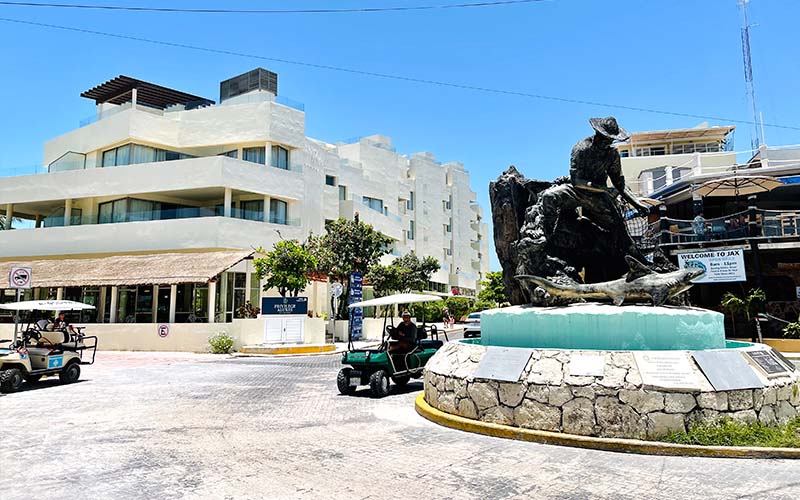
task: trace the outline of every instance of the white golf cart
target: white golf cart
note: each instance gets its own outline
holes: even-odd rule
[[[29,316],[27,325],[20,331],[19,324],[20,311],[50,311],[55,312],[94,309],[91,305],[65,300],[37,300],[0,304],[0,309],[16,311],[14,338],[8,348],[0,348],[0,392],[14,392],[20,389],[23,382],[36,382],[46,376],[58,375],[61,383],[72,383],[80,378],[80,365],[94,363],[97,346],[97,337],[84,335],[82,326],[73,326],[57,329],[49,320],[43,319],[35,321]],[[91,351],[91,361],[87,361],[82,358],[87,350]]]

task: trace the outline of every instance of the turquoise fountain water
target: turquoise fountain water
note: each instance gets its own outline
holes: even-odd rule
[[[682,307],[656,307],[641,305],[619,306],[591,303],[558,307],[519,306],[485,311],[481,314],[481,344],[494,346],[596,350],[696,350],[725,348],[724,316],[720,313],[703,309]]]

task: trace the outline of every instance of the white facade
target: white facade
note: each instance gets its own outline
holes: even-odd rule
[[[191,111],[179,106],[159,110],[137,104],[136,99],[121,105],[101,104],[96,121],[46,142],[43,159],[50,173],[0,179],[0,211],[16,230],[0,232],[0,260],[37,257],[62,258],[69,256],[188,250],[269,248],[281,238],[305,238],[309,233],[322,234],[325,221],[342,217],[352,219],[357,211],[361,219],[395,240],[390,258],[410,252],[439,259],[443,269],[431,279],[441,292],[459,286],[463,293],[473,293],[488,268],[487,229],[466,171],[461,163],[439,164],[431,153],[399,156],[388,137],[372,136],[350,143],[328,144],[305,136],[305,111],[280,104],[272,93],[259,90]]]

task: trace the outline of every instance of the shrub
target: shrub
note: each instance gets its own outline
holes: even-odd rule
[[[445,301],[445,305],[456,321],[461,321],[471,310],[472,301],[470,299],[463,297],[450,297]]]
[[[444,302],[441,301],[437,302],[431,302],[423,304],[421,303],[411,304],[410,311],[418,323],[424,322],[428,323],[439,322],[442,320],[442,310]],[[425,314],[423,315],[423,309]]]
[[[209,343],[211,347],[212,352],[216,354],[229,354],[232,350],[234,343],[234,339],[229,335],[225,332],[220,332],[213,336],[209,339]]]
[[[787,324],[783,331],[783,337],[791,339],[800,339],[800,321]]]
[[[480,312],[484,310],[496,308],[498,307],[497,303],[487,300],[478,300],[474,302],[471,308],[471,312]]]
[[[779,426],[767,426],[760,422],[746,424],[730,419],[726,419],[710,424],[700,424],[691,426],[688,432],[674,432],[663,437],[658,440],[674,443],[708,446],[747,446],[770,447],[800,447],[800,417],[797,417],[787,423]]]
[[[246,301],[245,304],[240,305],[236,310],[235,317],[238,318],[250,319],[255,318],[260,314],[260,308],[253,306],[250,301]]]

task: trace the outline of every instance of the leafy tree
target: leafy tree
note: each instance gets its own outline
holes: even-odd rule
[[[460,321],[464,317],[471,311],[471,300],[465,297],[450,297],[444,302],[449,311],[456,321]]]
[[[442,310],[444,306],[444,301],[440,301],[436,302],[418,303],[410,305],[410,311],[418,323],[424,321],[427,323],[441,322],[442,318]]]
[[[486,279],[481,282],[481,289],[478,295],[478,300],[496,304],[490,307],[496,307],[501,304],[508,301],[503,281],[502,272],[490,272],[486,274]]]
[[[761,288],[755,288],[750,290],[746,297],[741,298],[730,292],[726,292],[723,296],[721,303],[722,309],[731,315],[735,334],[735,315],[742,314],[746,316],[748,323],[759,313],[763,311],[764,305],[766,302],[766,294]]]
[[[308,275],[317,267],[317,260],[304,245],[295,240],[282,240],[275,244],[272,251],[267,252],[262,248],[257,249],[261,253],[265,253],[266,257],[254,259],[254,266],[259,280],[265,279],[264,290],[276,287],[282,297],[288,296],[297,297],[300,291],[304,290],[309,281]]]
[[[376,264],[370,268],[367,279],[373,287],[376,296],[384,296],[397,292],[404,293],[424,290],[432,274],[440,269],[440,263],[434,258],[429,256],[421,259],[413,252],[397,258],[387,266]]]
[[[392,239],[375,230],[371,225],[361,222],[357,214],[352,221],[342,218],[329,222],[326,226],[326,234],[319,236],[312,236],[309,240],[311,253],[317,258],[317,272],[327,275],[333,281],[337,281],[343,284],[343,293],[340,299],[336,319],[349,319],[347,306],[350,292],[349,279],[352,272],[365,274],[379,261],[380,257],[386,254]]]
[[[499,305],[495,302],[486,300],[478,300],[473,303],[471,308],[471,312],[479,312],[488,309],[496,308]]]

